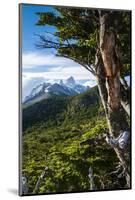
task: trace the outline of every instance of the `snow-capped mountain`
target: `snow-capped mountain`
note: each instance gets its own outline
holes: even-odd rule
[[[73,77],[69,77],[69,78],[64,81],[65,80],[61,80],[57,83],[53,83],[45,82],[36,86],[37,87],[33,88],[29,95],[25,97],[24,103],[27,103],[32,101],[36,102],[42,99],[44,99],[55,96],[71,96],[82,93],[89,89],[89,87],[88,86],[84,86],[76,83],[76,82]]]
[[[73,77],[72,76],[68,78],[65,82],[65,84],[69,87],[73,87],[77,84],[76,83]]]

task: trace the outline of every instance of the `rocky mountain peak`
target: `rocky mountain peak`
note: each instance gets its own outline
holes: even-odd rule
[[[69,85],[75,85],[76,83],[73,77],[72,76],[70,77],[66,80],[66,84]]]

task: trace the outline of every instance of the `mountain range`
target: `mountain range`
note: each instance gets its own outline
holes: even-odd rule
[[[43,99],[45,99],[56,96],[72,96],[83,93],[84,92],[91,88],[88,86],[86,86],[76,83],[75,79],[72,76],[65,80],[66,81],[61,80],[57,83],[53,83],[47,82],[42,83],[33,88],[29,95],[25,97],[24,101],[23,103],[25,104],[30,103],[34,103],[39,101]]]
[[[43,123],[48,128],[53,126],[57,124],[58,125],[65,123],[66,124],[70,124],[70,120],[73,127],[73,124],[80,124],[80,122],[85,124],[90,118],[95,116],[97,113],[100,103],[99,99],[97,85],[89,90],[83,93],[73,96],[58,96],[58,95],[48,98],[42,99],[36,102],[36,103],[32,101],[29,103],[23,104],[23,130],[30,128],[33,126],[36,126],[36,124],[41,124]],[[37,127],[33,128],[36,129]]]

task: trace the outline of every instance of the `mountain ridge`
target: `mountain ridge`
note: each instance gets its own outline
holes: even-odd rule
[[[86,120],[86,116],[86,115],[90,116],[92,112],[90,112],[94,109],[97,110],[97,105],[99,108],[99,103],[98,90],[96,86],[81,94],[79,94],[75,96],[67,96],[63,97],[59,96],[51,97],[47,99],[42,99],[41,101],[31,104],[24,104],[23,107],[23,128],[25,129],[34,125],[34,124],[41,123],[43,122],[49,124],[46,126],[50,126],[50,120],[52,124],[60,123],[60,124],[64,122],[68,116],[68,118],[69,122],[71,120],[75,121],[80,119],[81,121]],[[83,112],[84,114],[85,116],[83,116]],[[79,114],[82,113],[82,115]]]
[[[82,93],[86,91],[91,88],[88,86],[84,86],[75,82],[75,80],[72,76],[67,79],[65,80],[67,81],[60,80],[59,83],[51,83],[45,82],[40,84],[33,88],[28,96],[26,96],[23,103],[26,104],[31,102],[32,101],[37,102],[43,99],[45,99],[56,96],[73,96]]]

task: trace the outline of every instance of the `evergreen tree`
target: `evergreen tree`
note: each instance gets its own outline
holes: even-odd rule
[[[86,9],[64,8],[59,8],[55,7],[56,12],[38,13],[36,14],[40,17],[37,23],[38,26],[43,26],[47,24],[56,27],[55,33],[48,38],[48,33],[44,35],[38,35],[40,39],[39,43],[35,45],[39,48],[53,48],[57,50],[57,56],[62,56],[71,59],[80,64],[93,74],[96,78],[101,99],[104,108],[109,130],[109,137],[115,139],[119,137],[121,132],[129,131],[129,126],[127,120],[127,112],[130,116],[130,108],[128,98],[123,98],[122,91],[127,95],[129,91],[124,76],[130,73],[130,25],[131,12],[127,11],[106,10],[94,9]],[[127,153],[127,149],[122,149],[114,145],[114,149],[118,157],[123,168],[123,173],[126,180],[127,187],[130,187],[130,170],[129,163],[126,158]]]

